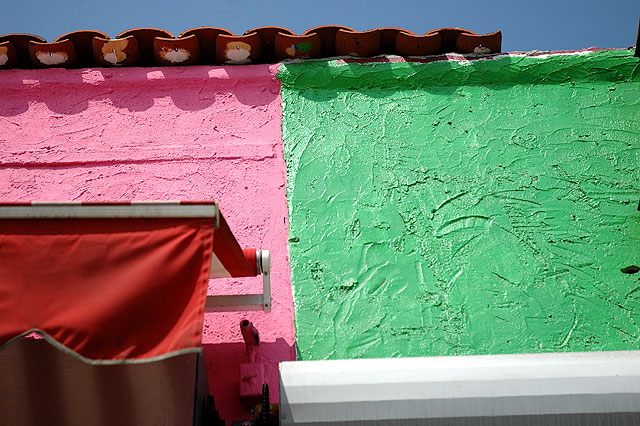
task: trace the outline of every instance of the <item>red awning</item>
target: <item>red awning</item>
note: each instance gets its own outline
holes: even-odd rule
[[[42,331],[75,352],[92,359],[148,358],[199,346],[209,276],[249,276],[259,274],[255,250],[242,251],[214,203],[118,203],[38,204],[0,204],[0,345],[35,329]]]

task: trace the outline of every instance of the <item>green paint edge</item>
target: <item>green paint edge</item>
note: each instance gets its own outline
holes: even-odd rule
[[[337,60],[327,61],[312,61],[281,65],[277,77],[282,83],[284,89],[298,90],[306,88],[315,89],[348,89],[359,90],[369,88],[383,87],[388,89],[397,88],[490,85],[555,84],[583,81],[608,81],[612,82],[629,80],[640,81],[640,63],[631,50],[603,50],[561,54],[551,54],[543,56],[500,55],[486,59],[473,59],[462,62],[454,60],[445,60],[426,63],[414,62],[388,62],[346,63]],[[585,62],[589,63],[590,67],[585,67]]]

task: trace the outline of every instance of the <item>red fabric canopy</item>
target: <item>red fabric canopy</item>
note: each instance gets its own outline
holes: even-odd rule
[[[86,357],[94,359],[144,358],[199,345],[209,273],[209,263],[213,241],[213,221],[198,219],[164,219],[158,220],[128,219],[106,220],[79,219],[62,221],[48,220],[29,221],[9,220],[0,223],[0,344],[32,329],[40,329],[62,344]]]
[[[255,251],[249,251],[253,263],[249,263],[222,217],[212,218],[110,218],[0,219],[0,345],[33,329],[41,330],[75,352],[92,359],[148,358],[183,349],[199,347],[212,254],[214,250],[229,275],[236,276],[256,275]]]

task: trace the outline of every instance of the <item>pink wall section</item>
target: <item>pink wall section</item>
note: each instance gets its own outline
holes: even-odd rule
[[[275,77],[276,66],[258,65],[237,67],[140,68],[69,70],[7,70],[0,74],[0,201],[57,200],[217,200],[229,225],[243,247],[269,249],[272,253],[272,277],[273,309],[271,313],[212,313],[206,315],[203,336],[210,383],[223,417],[227,419],[247,418],[247,412],[238,401],[239,364],[247,361],[239,328],[240,319],[246,318],[252,321],[261,333],[262,344],[257,354],[257,361],[267,364],[266,377],[272,392],[272,401],[277,400],[277,361],[295,359],[292,303],[287,248],[287,214],[285,198],[285,172],[281,136],[280,83]],[[261,290],[260,278],[211,280],[210,293],[244,293]]]

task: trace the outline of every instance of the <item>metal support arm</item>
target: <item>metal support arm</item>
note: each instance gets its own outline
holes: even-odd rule
[[[271,312],[271,294],[270,277],[271,267],[270,254],[269,250],[257,250],[256,254],[257,268],[262,275],[263,279],[263,290],[262,294],[224,295],[207,296],[205,308],[205,312],[249,311],[263,310],[265,312]]]

